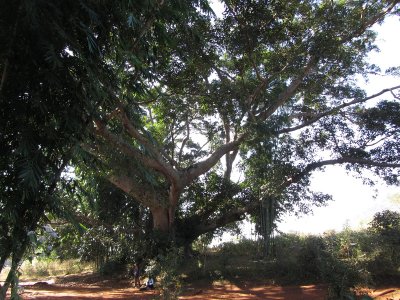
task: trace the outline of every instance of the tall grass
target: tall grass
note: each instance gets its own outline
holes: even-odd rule
[[[57,259],[42,258],[40,259],[34,259],[32,262],[26,261],[22,264],[20,271],[22,280],[33,279],[39,280],[44,279],[50,277],[67,275],[80,273],[93,270],[93,263],[86,262],[82,262],[77,259],[72,259],[61,261]]]

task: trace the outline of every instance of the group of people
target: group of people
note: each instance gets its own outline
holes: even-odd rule
[[[154,289],[154,280],[150,275],[148,278],[146,284],[142,285],[141,285],[140,281],[140,277],[141,275],[139,265],[136,263],[133,268],[132,273],[134,277],[134,285],[141,290]]]

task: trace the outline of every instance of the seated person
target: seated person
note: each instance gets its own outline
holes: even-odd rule
[[[147,279],[147,283],[146,285],[148,289],[154,289],[154,282],[153,278],[149,277],[148,281]]]
[[[149,277],[146,283],[146,285],[144,285],[139,289],[142,291],[150,289],[154,289],[154,279],[151,277]]]

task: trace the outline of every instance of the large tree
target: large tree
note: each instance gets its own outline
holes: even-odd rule
[[[12,269],[0,295],[0,299],[4,298],[9,283],[15,281],[15,271],[29,245],[29,236],[46,219],[45,212],[64,214],[55,190],[60,187],[61,174],[77,150],[76,146],[86,138],[87,128],[97,111],[110,110],[109,91],[110,87],[117,85],[116,75],[121,67],[118,63],[118,56],[126,52],[129,45],[129,58],[140,60],[143,64],[141,79],[150,76],[144,69],[145,63],[151,64],[152,58],[150,44],[143,40],[143,35],[153,23],[172,23],[184,15],[194,12],[199,3],[188,1],[171,1],[163,6],[163,1],[29,1],[0,1],[0,101],[1,146],[0,171],[0,272],[7,258],[12,257]],[[162,43],[165,37],[154,32],[152,42]],[[135,84],[130,84],[129,91],[139,91]]]
[[[382,22],[386,16],[398,13],[398,1],[224,1],[225,9],[222,19],[200,10],[173,24],[155,21],[149,22],[141,38],[152,51],[152,61],[148,63],[119,52],[118,61],[111,61],[119,68],[117,85],[110,87],[108,96],[114,107],[98,110],[91,127],[91,138],[81,145],[101,163],[103,175],[112,183],[134,198],[151,212],[154,229],[190,242],[198,236],[243,218],[246,213],[253,212],[260,206],[260,201],[274,201],[290,209],[296,202],[302,207],[307,200],[320,203],[328,199],[325,195],[312,193],[308,188],[311,173],[328,165],[343,164],[349,170],[360,172],[364,169],[371,170],[392,184],[398,183],[399,153],[399,86],[389,88],[368,96],[357,84],[357,76],[380,72],[377,67],[369,64],[366,59],[368,53],[376,48],[374,44],[375,34],[371,29],[373,25]],[[233,184],[231,179],[238,167],[243,176]],[[168,38],[160,44],[156,38],[160,33]],[[382,95],[389,97],[379,102],[374,99]]]

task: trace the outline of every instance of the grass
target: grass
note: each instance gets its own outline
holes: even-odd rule
[[[26,261],[23,263],[20,269],[21,274],[20,279],[23,280],[41,280],[46,279],[50,277],[62,276],[72,274],[76,274],[89,271],[93,271],[93,263],[83,262],[77,259],[72,259],[61,261],[62,260],[46,259],[34,259],[32,262]],[[7,266],[0,275],[0,281],[4,281],[7,276],[9,269]]]

